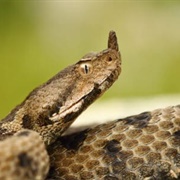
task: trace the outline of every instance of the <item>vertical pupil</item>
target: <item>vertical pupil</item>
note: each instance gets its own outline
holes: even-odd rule
[[[89,66],[85,65],[85,72],[87,75],[88,71],[88,67]]]

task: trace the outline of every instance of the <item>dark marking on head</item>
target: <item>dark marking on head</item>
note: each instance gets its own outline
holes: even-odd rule
[[[123,121],[122,120],[126,122],[126,124],[131,125],[133,125],[137,128],[143,128],[147,126],[149,121],[151,118],[152,117],[150,112],[144,112],[142,113],[134,116],[130,116],[124,119],[120,119],[119,121]]]
[[[37,120],[36,119],[36,124],[40,125],[38,126],[40,127],[50,125],[54,123],[48,118],[47,113],[43,113],[45,114],[40,114]]]
[[[70,135],[60,137],[59,140],[61,141],[62,147],[63,145],[66,149],[70,150],[72,149],[74,150],[78,150],[78,148],[82,145],[84,141],[87,136],[87,134],[89,130],[87,129],[76,133],[74,133]]]
[[[24,115],[22,119],[22,124],[23,128],[29,129],[33,129],[33,126],[31,118],[29,115]]]
[[[62,105],[62,103],[58,102],[56,102],[50,109],[49,116],[52,117],[54,113],[55,114],[58,114],[60,110],[60,108]]]
[[[121,149],[120,145],[119,147],[120,143],[120,142],[114,139],[109,141],[108,141],[104,148],[106,151],[106,153],[118,153]]]
[[[20,132],[16,135],[20,137],[21,136],[27,136],[31,133],[29,132],[31,131],[25,130]]]

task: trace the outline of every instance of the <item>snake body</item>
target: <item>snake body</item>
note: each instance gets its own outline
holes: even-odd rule
[[[71,135],[59,138],[57,142],[52,145],[49,149],[51,164],[50,173],[48,179],[53,179],[72,180],[86,179],[119,180],[123,179],[127,180],[160,179],[180,179],[180,105],[173,106],[162,109],[157,109],[150,112],[146,112],[136,115],[102,124],[94,128],[85,130]]]
[[[32,91],[22,103],[14,108],[0,123],[0,180],[27,180],[60,179],[64,180],[97,179],[111,180],[124,179],[160,179],[165,178],[174,179],[178,179],[180,175],[180,106],[176,106],[144,113],[104,124],[102,124],[92,129],[88,129],[68,136],[62,136],[62,134],[85,109],[105,92],[115,81],[118,77],[121,71],[121,58],[115,32],[109,32],[108,48],[98,53],[91,53],[86,55],[75,64],[66,68],[42,85]]]

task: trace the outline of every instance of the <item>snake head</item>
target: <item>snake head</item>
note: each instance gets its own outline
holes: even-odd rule
[[[49,119],[56,124],[56,127],[62,126],[58,131],[59,135],[66,130],[79,115],[91,104],[105,92],[117,79],[121,71],[121,58],[119,50],[118,45],[116,34],[114,31],[110,31],[108,41],[108,48],[104,50],[97,53],[89,53],[84,56],[75,64],[60,72],[59,77],[59,84],[61,84],[61,91],[57,97],[62,97],[55,102],[60,102],[61,106],[59,111],[55,112]],[[58,79],[57,77],[54,79]]]
[[[76,63],[68,67],[61,71],[45,83],[34,90],[29,94],[22,104],[12,111],[12,113],[6,118],[17,126],[8,125],[8,128],[13,127],[24,128],[28,129],[32,129],[40,133],[44,140],[46,144],[49,144],[64,132],[83,111],[106,91],[115,81],[118,77],[121,71],[121,58],[118,46],[116,34],[114,31],[110,31],[108,39],[108,47],[104,50],[97,53],[89,53],[84,56]]]

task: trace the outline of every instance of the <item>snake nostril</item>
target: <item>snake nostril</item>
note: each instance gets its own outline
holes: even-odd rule
[[[112,61],[112,57],[108,57],[108,61],[111,62]]]

